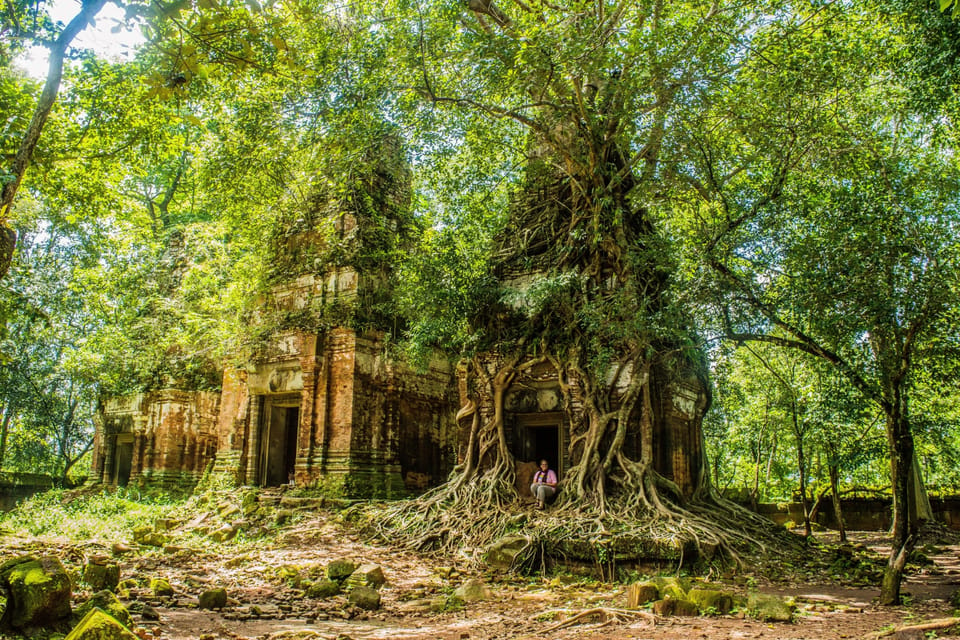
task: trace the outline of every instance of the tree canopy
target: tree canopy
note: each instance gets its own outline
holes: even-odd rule
[[[510,0],[258,3],[254,1],[125,4],[128,18],[147,38],[133,61],[109,61],[69,45],[104,3],[89,0],[69,25],[54,25],[41,3],[7,3],[0,26],[0,85],[4,252],[0,252],[3,406],[0,464],[33,437],[56,449],[58,474],[76,463],[97,395],[180,386],[216,388],[222,367],[256,348],[256,307],[286,267],[274,259],[286,228],[314,224],[306,213],[320,195],[374,214],[389,203],[357,199],[373,165],[368,152],[389,136],[412,171],[403,232],[376,245],[399,293],[391,310],[393,338],[420,360],[437,347],[468,362],[474,395],[496,397],[516,378],[541,365],[551,367],[570,405],[586,407],[570,431],[573,460],[562,496],[591,517],[617,512],[626,527],[638,507],[711,537],[709,519],[683,511],[697,498],[719,509],[714,484],[746,483],[758,497],[761,479],[776,476],[805,495],[821,453],[832,485],[872,466],[842,443],[884,430],[898,517],[884,600],[897,601],[901,563],[915,540],[925,496],[907,492],[926,450],[956,442],[960,178],[955,151],[954,53],[951,17],[919,9],[919,3],[730,3]],[[475,447],[438,505],[476,512],[473,478],[495,504],[513,491],[513,469],[497,412],[480,418],[461,414],[476,432]],[[705,399],[689,435],[688,469],[667,471],[655,452],[662,420],[654,395],[682,381]],[[53,43],[53,61],[45,87],[16,69],[16,59],[28,44]],[[713,398],[705,426],[714,467],[702,454],[699,420]],[[774,450],[777,433],[791,434],[793,462]],[[303,260],[295,268],[318,271],[328,263]]]

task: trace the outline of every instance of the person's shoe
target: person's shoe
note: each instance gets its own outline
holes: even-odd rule
[[[545,507],[544,503],[541,499],[541,501],[538,501],[537,508],[539,510],[543,510]]]

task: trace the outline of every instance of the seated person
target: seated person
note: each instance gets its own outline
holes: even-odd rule
[[[557,490],[557,477],[555,472],[549,468],[548,460],[540,460],[539,469],[534,475],[530,489],[537,501],[537,509],[544,509],[546,501],[554,496]]]

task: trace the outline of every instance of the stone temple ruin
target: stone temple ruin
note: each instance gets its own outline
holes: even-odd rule
[[[220,392],[167,389],[104,401],[95,439],[93,480],[112,485],[143,483],[191,487],[209,467],[244,484],[260,486],[317,486],[345,496],[396,497],[439,484],[466,455],[469,425],[455,417],[459,408],[474,402],[486,421],[494,410],[489,391],[471,384],[464,372],[438,353],[426,368],[415,368],[390,352],[388,335],[397,333],[400,320],[394,312],[392,257],[412,244],[418,230],[410,212],[410,176],[398,144],[386,136],[355,166],[366,167],[351,179],[355,190],[347,195],[316,194],[306,207],[286,215],[271,241],[270,283],[250,321],[259,339],[238,367],[225,368]],[[571,402],[565,402],[555,368],[544,364],[524,369],[504,392],[504,424],[521,496],[539,458],[548,458],[561,476],[580,454],[569,445],[583,419],[577,379],[567,380]],[[710,398],[704,381],[691,370],[667,361],[649,371],[655,384],[653,465],[688,494],[698,485],[703,457],[699,426]],[[550,257],[543,248],[550,231],[534,220],[545,219],[543,208],[560,200],[555,180],[529,183],[511,208],[511,221],[493,249],[495,274],[505,291],[523,291],[550,270]],[[489,374],[497,371],[502,354],[491,352],[477,356]],[[638,456],[642,445],[635,429],[630,430],[625,451]]]
[[[345,196],[316,195],[305,209],[287,217],[272,241],[270,285],[251,321],[259,339],[241,367],[224,370],[221,392],[165,390],[105,400],[95,437],[93,479],[112,486],[134,482],[172,486],[193,486],[208,467],[243,484],[263,486],[320,486],[343,496],[390,497],[421,490],[444,480],[453,466],[456,401],[453,368],[445,358],[435,357],[426,368],[414,368],[389,352],[387,333],[395,330],[398,321],[393,313],[391,252],[403,249],[417,230],[409,212],[410,177],[398,145],[387,137],[356,164],[371,169],[353,178],[354,191]]]

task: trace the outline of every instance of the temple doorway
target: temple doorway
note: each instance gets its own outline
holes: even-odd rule
[[[117,434],[115,443],[114,456],[113,485],[120,487],[124,487],[128,484],[132,471],[133,449],[133,433]]]
[[[260,432],[260,451],[258,477],[260,486],[279,486],[291,482],[294,475],[297,452],[297,442],[300,413],[299,406],[299,398],[266,401],[264,405],[264,418]]]
[[[516,449],[513,453],[518,460],[532,462],[537,462],[542,459],[546,459],[559,476],[563,470],[564,462],[562,451],[561,427],[563,416],[562,412],[544,412],[546,413],[520,414],[515,416],[516,432]]]

